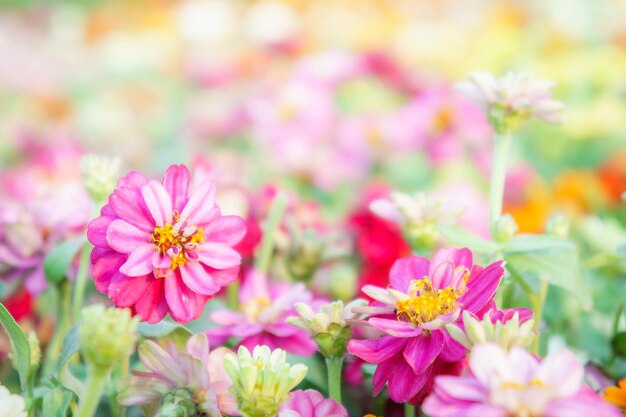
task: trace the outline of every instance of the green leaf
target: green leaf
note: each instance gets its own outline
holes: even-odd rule
[[[11,340],[13,359],[19,375],[21,388],[25,390],[28,384],[30,369],[30,362],[31,358],[30,347],[28,340],[24,333],[17,323],[3,304],[0,302],[0,320],[7,332]]]
[[[488,254],[497,252],[500,248],[498,244],[485,239],[466,230],[455,226],[444,224],[437,225],[437,230],[449,241],[453,244],[459,246],[467,247],[474,251],[481,253]]]
[[[73,396],[71,392],[60,387],[58,387],[49,391],[43,398],[43,417],[66,417],[71,401]]]
[[[579,262],[578,252],[575,246],[570,242],[556,237],[536,235],[522,235],[511,239],[504,247],[505,259],[515,271],[520,274],[526,279],[539,279],[569,291],[577,297],[584,309],[591,308],[592,300],[584,282]]]
[[[58,369],[60,369],[66,365],[72,355],[79,351],[80,345],[79,331],[77,322],[70,330],[65,336],[63,340],[63,345],[61,351],[58,365]]]
[[[612,346],[614,352],[621,357],[626,357],[626,332],[619,332],[614,335],[611,342]]]
[[[67,240],[56,246],[46,257],[44,261],[44,273],[49,283],[57,283],[63,280],[73,260],[80,249],[85,243],[85,238],[82,236]]]

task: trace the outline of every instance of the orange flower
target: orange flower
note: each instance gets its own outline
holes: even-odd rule
[[[626,409],[626,377],[618,382],[618,386],[612,386],[605,389],[604,394],[604,399],[608,402],[617,406],[623,409]],[[626,417],[626,412],[623,413],[624,417]]]

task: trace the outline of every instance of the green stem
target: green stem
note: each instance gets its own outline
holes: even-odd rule
[[[58,296],[58,304],[59,304],[57,320],[54,333],[52,338],[46,349],[42,370],[42,375],[50,375],[55,371],[62,346],[64,337],[70,326],[70,311],[72,287],[70,281],[65,281],[56,287]]]
[[[535,322],[534,323],[533,330],[537,335],[533,344],[533,353],[539,354],[539,328],[547,295],[549,283],[543,279],[540,284],[539,294],[530,297],[531,304],[533,309]]]
[[[129,355],[123,355],[122,360],[120,364],[119,381],[121,382],[127,379],[129,375],[130,359]],[[126,407],[118,403],[117,406],[117,410],[116,417],[125,417],[126,413]],[[114,395],[114,399],[117,403],[116,395]],[[114,391],[117,391],[116,387]]]
[[[75,282],[74,294],[72,302],[72,317],[74,321],[78,321],[80,317],[80,311],[83,304],[85,290],[87,279],[87,271],[90,260],[90,245],[86,244],[81,248],[80,263]]]
[[[494,148],[493,161],[489,193],[489,220],[492,239],[495,233],[495,226],[502,213],[504,190],[508,157],[512,144],[512,138],[511,134],[495,134],[494,135]]]
[[[227,287],[227,304],[230,309],[234,310],[238,310],[239,306],[238,295],[240,286],[238,281],[235,281]]]
[[[271,208],[269,212],[263,232],[263,236],[260,250],[256,265],[256,270],[264,275],[268,272],[273,251],[275,235],[280,224],[281,219],[286,207],[286,196],[282,193],[279,192],[275,197]]]
[[[412,405],[408,403],[405,403],[404,407],[405,413],[404,412],[405,417],[415,417],[415,407]]]
[[[329,358],[326,358],[326,362],[328,374],[328,385],[329,397],[341,404],[341,383],[342,379],[341,377],[343,362],[343,357],[333,357]]]
[[[100,401],[101,396],[108,379],[110,372],[110,368],[106,368],[94,366],[89,366],[89,373],[85,395],[80,400],[76,417],[93,417]]]

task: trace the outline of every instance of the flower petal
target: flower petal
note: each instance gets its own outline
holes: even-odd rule
[[[486,267],[472,279],[467,282],[467,292],[458,300],[464,309],[476,313],[490,301],[494,297],[504,273],[502,266],[502,261],[498,261]]]
[[[356,356],[369,363],[380,363],[384,361],[399,352],[406,344],[406,339],[384,335],[377,339],[367,340],[358,340],[354,339],[349,341],[348,348],[348,352],[355,356]]]
[[[194,225],[198,226],[210,223],[215,217],[217,213],[215,203],[215,186],[210,181],[206,181],[191,192],[190,197],[180,215],[180,218],[187,221],[190,225]]]
[[[187,197],[189,192],[190,176],[188,168],[183,164],[176,165],[174,164],[169,166],[165,173],[163,180],[163,186],[170,196],[171,198],[173,209],[179,212],[182,210],[187,201]]]
[[[222,269],[231,268],[240,265],[241,261],[241,257],[239,253],[226,244],[213,242],[206,242],[199,245],[199,249],[198,253],[200,262],[213,268]]]
[[[444,339],[441,331],[434,331],[429,334],[423,334],[410,340],[404,350],[403,355],[406,361],[412,368],[415,374],[420,374],[427,370],[430,367],[441,351],[444,345]]]
[[[149,234],[132,225],[121,219],[118,219],[111,222],[106,232],[106,239],[109,246],[118,252],[128,254],[132,252],[140,246],[151,243],[151,238]]]
[[[404,338],[414,337],[421,334],[422,330],[418,327],[415,327],[413,324],[395,319],[389,319],[374,317],[367,320],[368,324],[377,329],[385,332],[390,335],[397,337]]]
[[[397,290],[404,292],[406,292],[412,280],[420,279],[428,275],[430,262],[425,258],[417,256],[413,256],[405,258],[398,259],[393,265],[390,271],[390,284]]]
[[[163,227],[165,223],[172,223],[172,201],[170,196],[163,186],[158,181],[151,181],[141,188],[141,193],[155,224],[160,227]]]
[[[216,218],[207,225],[204,230],[204,234],[206,241],[223,243],[229,246],[235,246],[243,239],[246,233],[246,225],[244,220],[240,216],[225,215]]]
[[[153,271],[151,258],[153,253],[156,252],[156,247],[152,244],[146,244],[136,248],[130,253],[128,258],[124,264],[120,266],[120,272],[129,276],[138,276],[145,275]]]
[[[213,280],[210,275],[208,275],[203,267],[199,264],[195,262],[192,262],[180,267],[180,273],[183,281],[190,290],[196,293],[206,295],[212,295],[216,293],[221,289],[220,285],[216,284]]]
[[[165,298],[169,307],[172,318],[181,323],[189,322],[195,318],[197,311],[196,299],[195,295],[185,284],[178,274],[174,274],[174,275],[165,279],[164,288]]]

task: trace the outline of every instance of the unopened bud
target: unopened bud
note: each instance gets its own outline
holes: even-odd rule
[[[109,157],[101,155],[85,155],[81,160],[81,166],[83,174],[85,187],[91,197],[95,201],[103,201],[115,188],[117,176],[116,175],[120,165],[120,159],[116,157]]]
[[[569,236],[570,223],[566,217],[562,214],[555,214],[550,216],[547,223],[546,232],[551,235],[565,239]]]
[[[515,236],[519,229],[513,217],[509,214],[503,214],[496,222],[494,228],[494,240],[499,243],[505,243]]]

